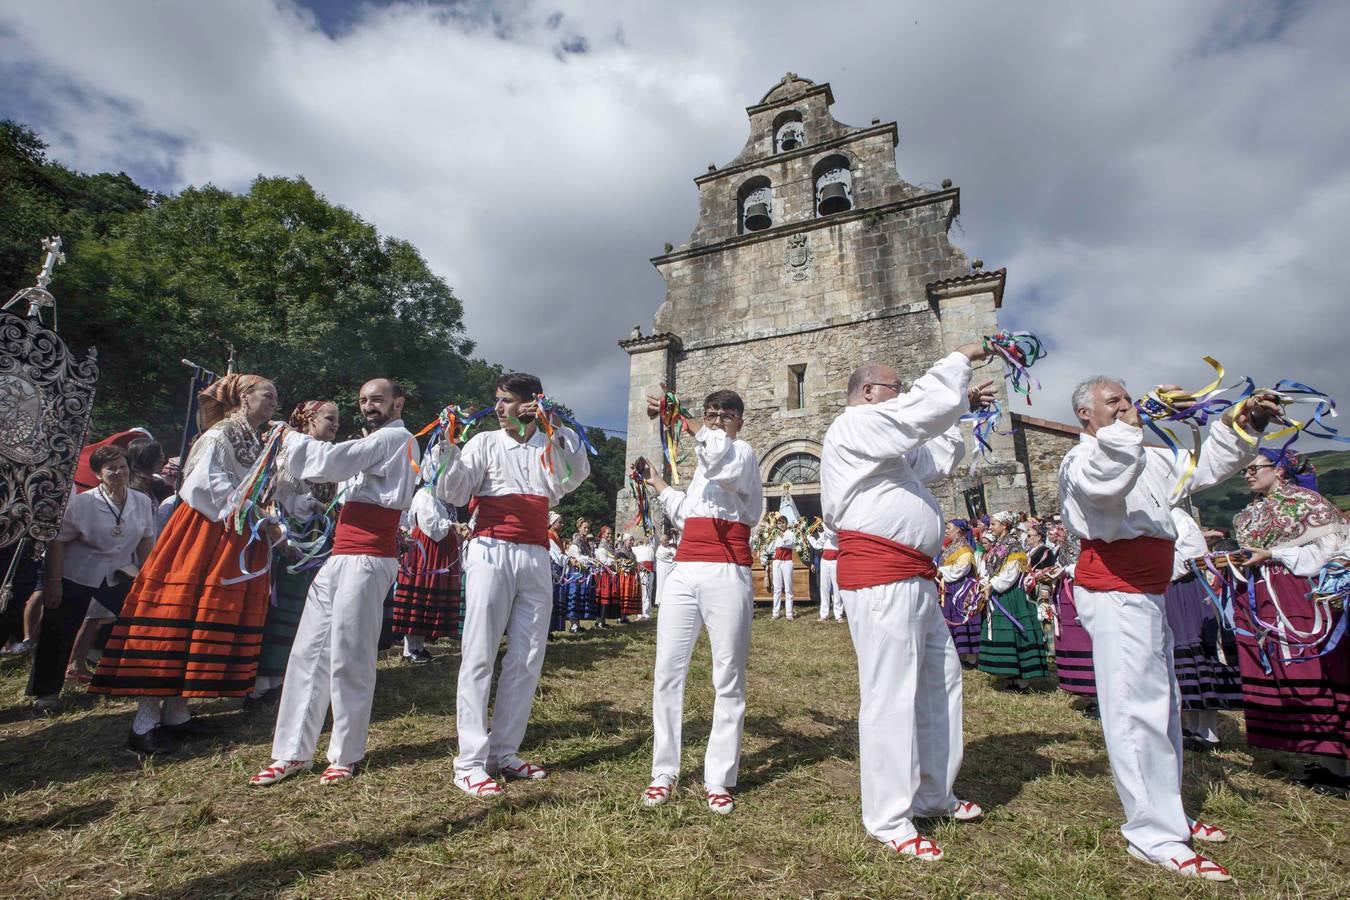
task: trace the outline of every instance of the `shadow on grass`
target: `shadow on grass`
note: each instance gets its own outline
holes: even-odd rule
[[[64,715],[50,716],[48,726],[0,742],[0,791],[21,791],[78,780],[96,772],[131,772],[140,768],[138,758],[123,747],[136,708],[133,703],[111,703],[80,691],[63,694]],[[417,708],[449,716],[454,714],[455,687],[460,658],[457,648],[440,654],[434,663],[418,666],[396,664],[379,669],[372,722],[398,718]],[[191,702],[201,734],[158,762],[162,766],[203,757],[244,744],[268,742],[276,725],[276,705],[243,709],[237,697]],[[620,653],[651,630],[648,622],[597,631],[592,628],[549,645],[543,669],[573,672],[593,669]],[[604,705],[591,703],[594,720],[571,723],[564,734],[591,733],[604,719]],[[43,718],[24,705],[0,711],[0,718],[13,722]],[[611,753],[603,749],[584,755],[583,766],[631,751],[617,748]],[[454,749],[454,731],[448,729],[445,742],[437,742],[427,756]]]
[[[111,800],[96,801],[55,811],[23,821],[13,821],[0,819],[0,841],[26,832],[40,830],[78,827],[91,823],[108,815],[116,804]]]
[[[1060,733],[1027,731],[987,736],[966,744],[961,772],[958,779],[963,788],[957,790],[958,796],[975,799],[987,810],[1007,804],[1018,797],[1025,786],[1052,772],[1056,762],[1038,751],[1042,748],[1063,742],[1080,741],[1081,735],[1066,732]],[[1089,762],[1075,764],[1075,773],[1087,777],[1109,776],[1109,766],[1104,751]]]
[[[160,898],[238,896],[271,896],[303,879],[307,879],[333,872],[356,869],[380,861],[403,848],[426,846],[482,826],[497,807],[517,813],[538,804],[542,798],[523,797],[518,800],[504,800],[494,805],[477,807],[458,816],[422,820],[407,826],[359,838],[317,845],[273,858],[242,863],[147,895]]]
[[[816,764],[833,757],[849,760],[856,759],[858,742],[856,719],[841,719],[813,709],[804,714],[815,724],[828,730],[820,734],[808,734],[786,728],[779,719],[767,716],[754,716],[746,718],[746,732],[760,739],[772,741],[769,745],[741,761],[738,783],[744,791],[768,785],[796,769]]]

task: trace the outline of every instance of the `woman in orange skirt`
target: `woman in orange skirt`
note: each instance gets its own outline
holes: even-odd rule
[[[236,534],[224,523],[234,492],[262,451],[259,432],[278,406],[274,385],[262,376],[229,374],[198,394],[202,431],[185,464],[179,503],[132,586],[90,687],[90,692],[142,698],[127,745],[140,753],[172,753],[193,730],[188,697],[244,696],[253,684],[270,594],[270,541],[256,541],[248,547],[249,536]],[[247,580],[236,581],[245,571],[263,573]]]

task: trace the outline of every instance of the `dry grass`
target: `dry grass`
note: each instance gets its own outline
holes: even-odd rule
[[[967,757],[957,791],[990,810],[980,824],[930,826],[948,857],[936,866],[894,857],[863,833],[859,820],[856,756],[856,675],[846,628],[808,618],[789,623],[756,619],[750,668],[749,709],[737,813],[723,820],[704,811],[698,773],[711,704],[706,642],[695,655],[687,702],[685,776],[671,805],[651,812],[639,805],[650,766],[650,683],[654,628],[635,625],[558,640],[551,646],[526,751],[554,773],[544,782],[513,786],[495,806],[467,799],[451,785],[455,656],[418,669],[382,660],[368,770],[350,784],[323,789],[312,774],[263,791],[246,787],[247,777],[267,760],[272,721],[240,712],[237,700],[200,705],[214,737],[192,744],[182,756],[142,766],[121,748],[133,707],[75,695],[58,718],[34,718],[20,695],[25,672],[8,667],[0,676],[0,777],[5,806],[0,824],[0,892],[16,896],[453,896],[798,897],[883,896],[965,897],[1350,897],[1350,871],[1338,863],[1350,841],[1350,805],[1293,787],[1283,779],[1294,760],[1247,750],[1234,717],[1224,723],[1230,751],[1187,759],[1188,808],[1232,830],[1233,841],[1212,854],[1235,871],[1236,884],[1214,886],[1181,879],[1129,860],[1118,832],[1120,810],[1109,777],[1098,725],[1079,716],[1062,693],[1002,696],[979,673],[966,674]]]

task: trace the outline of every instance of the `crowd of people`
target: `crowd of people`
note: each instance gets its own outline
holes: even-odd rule
[[[140,754],[171,753],[196,734],[189,699],[228,696],[277,713],[271,759],[249,782],[267,787],[311,769],[327,715],[333,718],[322,784],[349,781],[365,758],[382,632],[400,637],[408,664],[429,662],[428,642],[459,639],[454,784],[474,798],[500,797],[508,779],[541,780],[548,771],[520,755],[550,636],[655,618],[651,782],[639,797],[647,807],[671,802],[680,776],[684,688],[695,643],[708,630],[715,700],[702,776],[706,809],[721,816],[733,812],[744,722],[756,556],[772,588],[771,618],[794,619],[793,559],[806,560],[819,593],[819,620],[846,621],[858,660],[861,815],[867,832],[899,854],[931,862],[944,852],[914,824],[921,817],[977,820],[984,810],[953,792],[963,755],[963,670],[979,669],[1008,691],[1027,692],[1052,674],[1101,724],[1131,856],[1185,875],[1228,881],[1228,871],[1193,848],[1228,840],[1221,828],[1188,817],[1181,803],[1182,753],[1219,744],[1218,711],[1242,707],[1250,745],[1311,755],[1305,785],[1345,796],[1350,718],[1350,643],[1344,642],[1344,596],[1325,587],[1350,555],[1347,518],[1317,493],[1310,469],[1298,454],[1245,441],[1280,414],[1279,397],[1264,392],[1213,421],[1193,473],[1166,452],[1145,446],[1138,409],[1118,378],[1087,378],[1071,398],[1084,435],[1059,467],[1060,512],[1043,519],[1009,511],[945,522],[927,485],[951,475],[966,453],[959,420],[994,403],[993,383],[972,385],[972,366],[990,357],[988,343],[961,346],[906,389],[891,367],[865,363],[849,378],[846,405],[822,442],[820,519],[766,513],[759,462],[743,438],[744,401],[731,389],[706,396],[701,427],[687,426],[696,467],[682,489],[667,482],[661,467],[639,457],[629,473],[670,526],[620,535],[580,518],[566,539],[557,505],[590,475],[585,441],[544,403],[538,377],[512,372],[499,378],[493,409],[500,427],[461,441],[451,429],[424,448],[402,423],[403,390],[388,378],[371,379],[358,394],[364,435],[338,443],[339,404],[306,399],[279,425],[276,387],[262,375],[228,374],[199,395],[201,432],[181,466],[138,429],[87,446],[60,532],[41,560],[12,554],[8,567],[23,617],[6,652],[34,654],[28,690],[39,709],[55,709],[64,683],[138,702],[126,741]],[[1226,532],[1203,529],[1186,509],[1191,495],[1242,471],[1256,497]]]

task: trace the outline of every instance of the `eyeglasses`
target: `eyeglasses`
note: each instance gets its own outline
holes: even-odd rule
[[[740,419],[740,415],[730,412],[724,412],[708,411],[704,413],[704,420],[708,422],[716,422],[729,423],[734,422]]]
[[[890,388],[898,394],[902,392],[902,382],[884,383],[872,382],[865,385],[882,386]]]
[[[1275,468],[1274,465],[1267,464],[1265,465],[1254,465],[1248,466],[1243,470],[1245,475],[1251,477],[1255,477],[1261,470]]]

